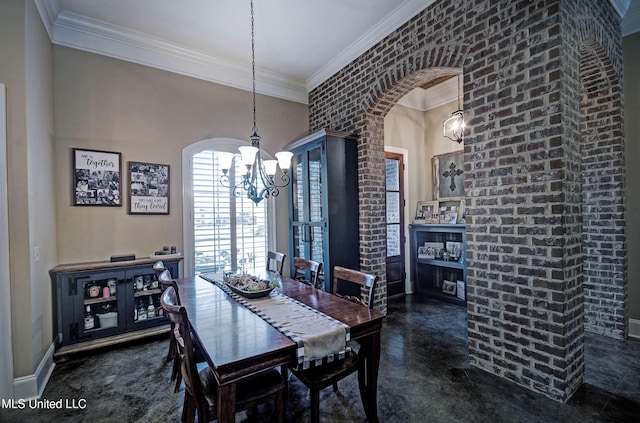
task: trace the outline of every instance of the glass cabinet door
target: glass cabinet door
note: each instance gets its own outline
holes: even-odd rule
[[[295,154],[292,158],[292,167],[291,182],[292,191],[291,200],[292,214],[291,214],[293,222],[306,222],[305,213],[305,203],[304,199],[305,193],[305,186],[304,156],[301,154]]]
[[[136,328],[147,326],[155,326],[158,319],[164,318],[164,311],[161,306],[160,299],[162,293],[162,289],[157,279],[156,274],[152,269],[139,269],[127,273],[131,280],[127,288],[132,292],[133,304],[128,304],[127,319],[128,326],[132,325]]]
[[[293,255],[321,262],[324,262],[324,226],[323,195],[324,185],[322,167],[322,149],[321,144],[293,156],[292,162],[292,194],[291,199],[292,233],[291,237]]]
[[[123,290],[123,275],[119,272],[105,272],[89,276],[77,276],[71,281],[71,286],[76,292],[75,310],[76,316],[76,327],[71,329],[70,337],[72,341],[106,335],[111,332],[116,332],[124,317],[119,312],[125,301],[125,296]]]
[[[307,152],[308,168],[308,195],[309,201],[308,205],[309,209],[309,222],[317,223],[318,222],[322,222],[323,216],[323,191],[322,168],[322,162],[321,147],[319,146],[312,149]]]

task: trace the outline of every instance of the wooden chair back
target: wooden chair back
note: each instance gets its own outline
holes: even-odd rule
[[[185,308],[179,305],[177,294],[174,287],[170,287],[165,290],[161,296],[161,304],[169,321],[176,327],[175,335],[176,341],[176,352],[181,358],[181,374],[185,384],[185,390],[191,400],[195,402],[199,421],[209,421],[209,409],[198,372],[196,365],[195,350],[191,334],[191,329],[187,313]],[[195,411],[188,407],[188,402],[185,398],[185,409],[189,414]],[[189,421],[193,421],[193,416],[184,416]]]
[[[369,274],[339,266],[334,266],[333,275],[333,284],[332,293],[363,305],[371,309],[373,308],[375,287],[377,283],[377,278],[375,275]],[[365,288],[367,293],[366,300],[350,295],[341,295],[338,291],[338,287],[340,283],[346,283],[359,286],[362,293],[362,288]]]
[[[197,367],[198,358],[196,341],[188,317],[186,309],[177,303],[177,296],[174,287],[168,287],[161,296],[161,303],[170,322],[176,326],[176,351],[182,359],[181,367],[182,377],[185,383],[185,397],[181,421],[193,422],[197,411],[198,422],[209,422],[216,414],[216,402],[217,382],[210,367],[205,368],[199,373]],[[276,422],[281,423],[284,417],[285,384],[279,372],[274,368],[248,377],[236,383],[236,411],[240,411],[255,408],[261,403],[274,401],[277,415]]]
[[[172,277],[168,269],[164,269],[157,277],[160,286],[163,291],[170,287],[174,288],[177,300],[177,304],[180,304],[178,285]]]
[[[282,276],[283,267],[286,254],[278,252],[268,251],[267,260],[267,265],[266,267],[267,271],[277,271]]]
[[[293,278],[312,286],[319,289],[319,276],[321,272],[322,268],[322,263],[307,259],[299,257],[294,257],[294,275],[292,275]]]
[[[161,272],[165,270],[167,270],[162,260],[159,260],[153,264],[153,269],[156,273],[157,277]]]

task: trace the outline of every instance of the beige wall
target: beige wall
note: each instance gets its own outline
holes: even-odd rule
[[[640,191],[640,153],[640,81],[638,77],[640,73],[640,32],[623,38],[624,75],[625,127],[626,144],[625,149],[627,191],[627,230],[628,252],[628,279],[629,283],[628,296],[628,311],[630,319],[640,319],[640,263],[637,259],[640,255],[640,195],[637,195]]]
[[[182,252],[182,203],[181,152],[184,147],[203,139],[224,137],[248,140],[252,125],[251,93],[110,58],[63,47],[54,47],[56,155],[58,253],[60,262],[104,260],[114,254],[133,253],[140,257],[147,256],[165,245],[177,245]],[[123,207],[72,207],[71,151],[73,147],[121,152],[124,173],[128,161],[170,164],[170,216],[133,216],[127,214],[126,194]],[[306,105],[259,95],[257,99],[257,122],[262,138],[261,148],[273,154],[289,142],[308,133],[308,111]],[[278,249],[287,251],[287,195],[284,191],[277,199]]]
[[[50,345],[52,336],[50,287],[48,270],[56,260],[54,207],[52,147],[53,123],[51,46],[33,2],[13,1],[0,3],[0,56],[12,60],[0,60],[0,80],[7,86],[7,167],[11,309],[11,318],[13,353],[13,378],[32,375]],[[35,246],[39,247],[39,258],[37,262],[33,254]]]
[[[41,20],[32,2],[24,2],[27,6],[26,35],[27,54],[26,59],[27,84],[26,89],[27,120],[27,159],[29,219],[29,241],[31,276],[31,315],[33,366],[37,367],[52,340],[52,316],[51,287],[48,271],[57,263],[56,244],[56,227],[54,205],[56,201],[56,185],[54,181],[53,142],[53,87],[52,48]]]
[[[413,217],[415,213],[415,207],[418,201],[426,201],[434,199],[433,194],[433,187],[432,160],[433,156],[460,150],[464,147],[442,136],[442,124],[457,107],[457,103],[454,101],[425,112],[400,105],[394,106],[387,115],[384,122],[385,140],[385,146],[391,146],[408,150],[408,163],[405,164],[408,170],[408,179],[407,183],[408,194],[406,199],[409,210],[409,216]]]
[[[35,372],[52,343],[51,289],[48,270],[59,263],[106,260],[113,254],[129,252],[144,257],[166,244],[182,246],[181,149],[187,145],[206,138],[225,137],[248,139],[252,124],[251,93],[63,47],[52,47],[32,2],[0,2],[0,54],[9,60],[0,60],[0,81],[7,87],[7,167],[12,345],[14,362],[13,378],[36,376],[39,385],[41,375]],[[165,163],[171,165],[171,214],[167,216],[131,216],[126,213],[126,198],[123,207],[71,207],[71,150],[72,146],[122,152],[123,172],[129,160]],[[259,127],[264,149],[272,154],[291,141],[308,133],[308,110],[306,105],[258,95],[257,103]],[[277,249],[287,251],[287,197],[286,193],[276,200],[277,220]],[[35,260],[36,247],[39,252],[39,261]]]

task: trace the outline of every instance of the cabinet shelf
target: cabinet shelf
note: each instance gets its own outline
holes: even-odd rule
[[[111,296],[106,298],[102,297],[89,299],[85,299],[84,302],[85,305],[101,304],[104,303],[113,302],[117,301],[117,296]]]
[[[148,296],[161,294],[162,292],[162,290],[158,288],[159,289],[151,289],[143,291],[137,291],[134,293],[134,297],[138,298],[139,297],[143,297]]]
[[[466,264],[455,261],[448,261],[436,259],[423,259],[419,258],[416,259],[417,263],[443,267],[455,269],[464,269],[466,266]]]
[[[414,285],[415,292],[440,300],[462,305],[466,305],[466,264],[465,260],[466,248],[466,229],[464,224],[451,225],[447,224],[414,224],[410,226],[411,256],[411,280]],[[418,247],[433,248],[445,248],[453,243],[454,252],[459,247],[462,257],[458,262],[453,260],[418,258]],[[456,289],[450,294],[442,291],[446,281],[451,281]]]

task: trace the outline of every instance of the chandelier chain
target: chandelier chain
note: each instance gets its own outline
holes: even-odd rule
[[[251,48],[253,119],[253,130],[250,140],[251,145],[239,147],[242,165],[245,169],[241,176],[241,180],[235,184],[231,178],[232,174],[231,170],[235,155],[230,152],[219,152],[220,167],[222,171],[220,179],[222,185],[232,189],[233,197],[239,197],[242,190],[246,191],[247,198],[257,204],[264,198],[279,196],[279,189],[289,185],[290,179],[288,172],[291,166],[291,159],[294,153],[281,151],[275,154],[277,160],[265,160],[261,159],[260,137],[257,133],[256,92],[255,45],[255,24],[254,1],[251,0]],[[275,177],[278,165],[282,174],[277,181]]]
[[[253,0],[251,0],[251,35],[252,57],[252,84],[253,102],[253,133],[257,135],[256,112],[256,86],[255,63],[255,47],[254,24],[254,5]]]
[[[461,110],[460,105],[460,74],[458,74],[457,77],[457,85],[458,97],[457,95],[458,110]]]

